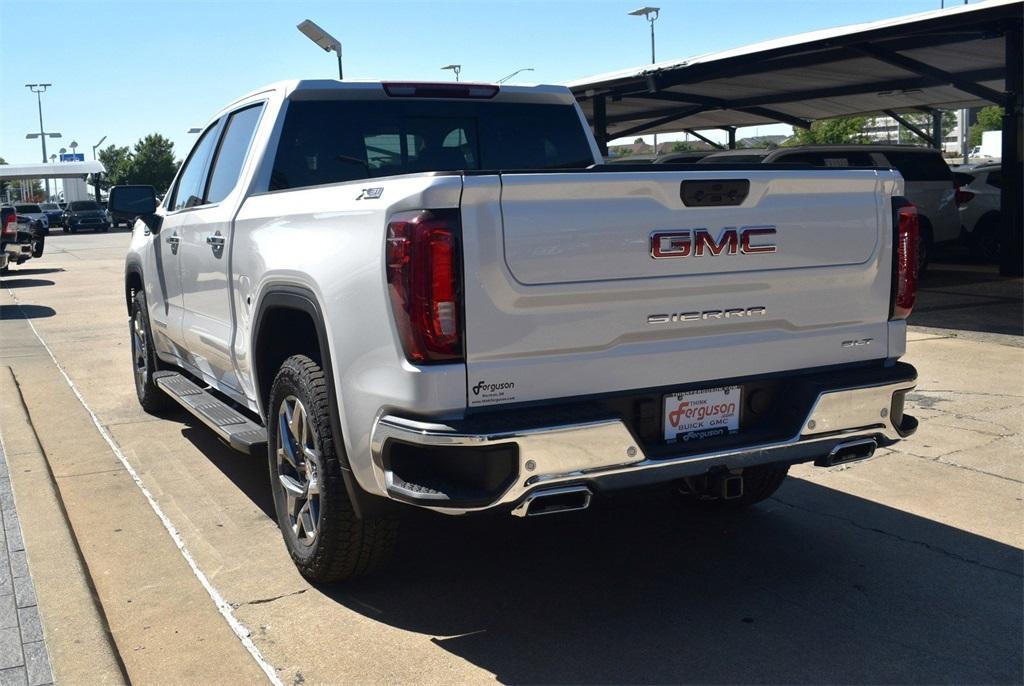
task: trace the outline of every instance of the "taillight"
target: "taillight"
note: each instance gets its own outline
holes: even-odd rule
[[[393,82],[384,82],[382,85],[387,95],[391,97],[459,98],[464,99],[489,99],[495,97],[500,90],[499,86],[492,84],[458,83]]]
[[[958,207],[964,207],[975,195],[974,193],[958,187],[955,192],[955,200]]]
[[[904,198],[898,197],[893,199],[894,214],[893,221],[895,235],[893,281],[890,315],[892,320],[906,319],[912,311],[916,298],[919,262],[919,222],[917,206]]]
[[[396,217],[388,225],[385,254],[390,300],[406,356],[417,363],[448,362],[462,360],[460,265],[458,242],[458,212],[453,210],[432,210]]]
[[[5,236],[16,236],[17,232],[17,218],[15,212],[10,212],[4,221],[1,233]]]

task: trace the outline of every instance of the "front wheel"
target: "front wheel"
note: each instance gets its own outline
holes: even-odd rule
[[[45,237],[41,237],[33,240],[32,247],[32,256],[35,258],[39,258],[43,255],[44,249]]]
[[[271,483],[278,523],[290,555],[301,574],[309,581],[322,583],[345,580],[368,574],[384,564],[392,553],[397,533],[397,519],[357,517],[347,492],[342,471],[343,446],[335,440],[331,427],[328,382],[321,367],[306,355],[294,355],[285,361],[276,376],[271,389],[268,418],[268,457]]]
[[[159,370],[159,363],[156,357],[152,339],[144,293],[138,290],[133,296],[130,323],[131,349],[134,381],[138,400],[144,411],[153,415],[167,408],[172,401],[156,384],[152,376]]]

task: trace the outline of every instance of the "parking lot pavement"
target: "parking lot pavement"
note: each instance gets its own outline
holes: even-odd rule
[[[196,639],[186,642],[194,680],[225,680],[223,667],[258,654],[282,683],[475,682],[538,683],[793,682],[1020,683],[1023,679],[1024,469],[1023,350],[1004,337],[985,342],[938,327],[911,331],[907,360],[919,367],[920,379],[907,410],[922,419],[918,434],[864,463],[829,470],[800,466],[775,497],[741,515],[695,512],[664,493],[633,494],[599,502],[587,512],[521,521],[508,517],[450,518],[415,513],[406,522],[394,567],[377,577],[335,587],[311,588],[293,569],[273,521],[266,465],[225,448],[182,412],[155,419],[138,410],[130,373],[121,266],[127,235],[55,236],[44,258],[3,280],[0,298],[0,365],[13,368],[49,459],[65,466],[73,477],[80,460],[107,460],[91,491],[57,475],[71,522],[97,523],[113,502],[119,519],[135,524],[136,545],[103,546],[98,526],[75,526],[86,560],[132,683],[156,682],[175,656],[156,657],[150,634],[170,625]],[[78,418],[69,386],[50,383],[57,370],[31,333],[29,321],[172,527],[161,525],[121,463],[103,452],[97,428]],[[141,602],[167,585],[187,601],[150,606],[144,621],[135,621],[126,597]],[[225,620],[238,621],[255,652],[234,650],[241,642]],[[171,530],[181,539],[174,564],[165,556]],[[218,615],[197,570],[226,605]]]

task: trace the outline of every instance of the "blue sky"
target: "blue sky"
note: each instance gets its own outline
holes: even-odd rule
[[[518,1],[328,2],[223,0],[215,2],[133,0],[86,1],[0,0],[0,156],[11,162],[37,162],[42,158],[38,141],[27,141],[24,134],[38,130],[36,99],[23,85],[34,81],[54,84],[43,100],[46,130],[62,132],[63,140],[49,142],[48,154],[76,139],[85,155],[105,134],[106,144],[130,145],[149,132],[158,132],[173,139],[179,159],[191,144],[188,128],[203,125],[214,111],[237,96],[269,82],[292,78],[336,77],[336,61],[295,30],[299,20],[310,18],[343,41],[346,78],[450,80],[438,67],[461,62],[463,80],[495,80],[523,66],[536,71],[520,75],[523,81],[555,83],[642,64],[649,60],[649,32],[645,19],[627,16],[642,0]],[[800,32],[938,9],[941,0],[661,0],[662,12],[657,24],[658,60],[685,57]],[[762,135],[780,127],[760,127]]]

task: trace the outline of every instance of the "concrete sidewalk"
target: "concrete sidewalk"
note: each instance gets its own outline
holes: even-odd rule
[[[0,557],[0,684],[25,684],[39,686],[53,682],[43,629],[37,605],[36,594],[23,541],[20,521],[15,503],[2,437],[0,437],[0,518],[2,518],[4,544],[3,553]]]

